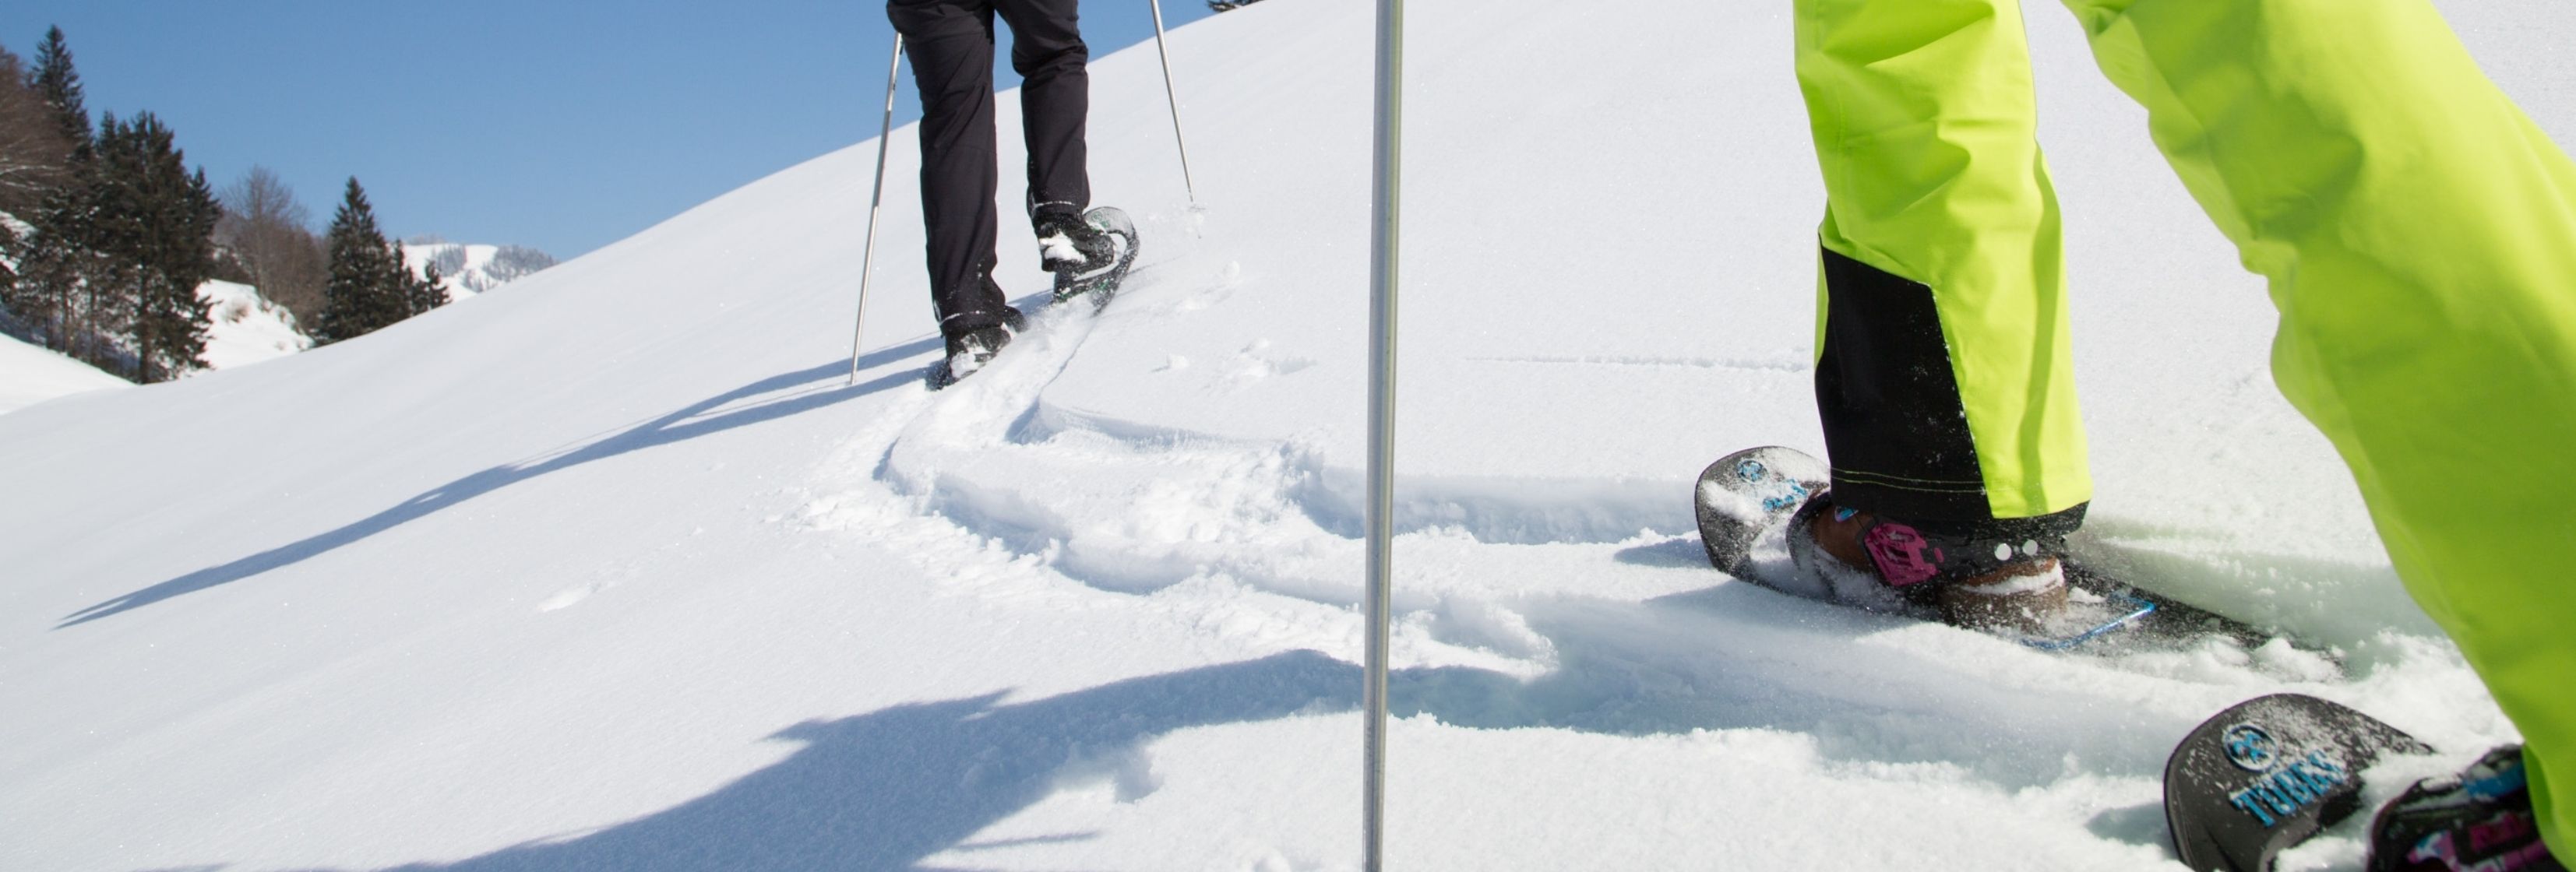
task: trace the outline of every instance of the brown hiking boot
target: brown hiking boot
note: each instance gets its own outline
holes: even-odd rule
[[[1922,553],[1929,545],[1908,524],[1878,523],[1871,513],[1833,507],[1828,503],[1807,518],[1804,528],[1815,547],[1846,570],[1867,575],[1902,595],[1905,600],[1932,606],[1942,621],[1961,627],[2039,635],[2049,633],[2052,621],[2067,609],[2069,589],[2058,558],[2037,553],[2036,546],[2016,550],[2010,544],[1996,544],[1997,558],[1992,568],[1975,575],[1944,579],[1933,572],[1933,565],[1943,561]],[[1912,590],[1907,590],[1925,582],[1937,582]]]
[[[1866,571],[1873,571],[1873,563],[1861,543],[1861,536],[1874,516],[1866,512],[1836,509],[1829,502],[1809,523],[1808,529],[1820,549],[1848,567]]]
[[[2067,610],[2069,589],[2060,561],[2052,556],[2042,556],[2008,564],[1988,573],[1951,582],[1939,588],[1934,595],[1943,621],[1957,626],[1989,630],[1998,629],[2032,635],[2047,635],[2053,632],[2052,621]]]

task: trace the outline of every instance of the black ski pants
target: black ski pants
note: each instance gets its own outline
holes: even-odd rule
[[[990,276],[996,264],[998,176],[993,84],[994,19],[997,12],[1013,31],[1012,67],[1022,78],[1021,98],[1028,165],[1028,208],[1032,216],[1049,211],[1081,212],[1089,203],[1085,140],[1088,104],[1087,49],[1077,29],[1077,0],[888,0],[888,18],[904,39],[924,112],[919,131],[922,164],[920,180],[931,286],[943,335],[949,337],[1016,319],[1002,291]]]

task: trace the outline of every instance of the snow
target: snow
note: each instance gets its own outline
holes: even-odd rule
[[[300,332],[290,311],[265,299],[252,286],[212,279],[200,285],[196,291],[209,310],[207,341],[201,357],[208,368],[191,372],[191,376],[278,358],[312,347],[312,340]],[[48,349],[0,335],[0,414],[59,396],[98,389],[133,386],[131,382]]]
[[[120,387],[130,387],[131,383],[60,353],[0,334],[0,414],[64,395]]]
[[[469,299],[525,276],[522,267],[505,263],[498,258],[505,246],[426,241],[403,243],[402,248],[406,267],[415,275],[425,275],[426,266],[437,263],[442,272],[440,285],[446,289],[450,303]]]
[[[102,389],[131,386],[128,382],[64,354],[0,333],[0,414],[60,396]],[[0,226],[22,240],[33,234],[36,228],[8,212],[0,212]],[[13,259],[0,255],[0,269],[15,270],[19,264]]]
[[[201,359],[208,365],[204,372],[237,367],[290,355],[310,348],[314,341],[300,330],[291,311],[262,297],[256,287],[218,280],[199,285],[198,295],[208,306],[210,326]]]
[[[847,358],[875,142],[815,158],[495,295],[309,353],[136,390],[96,392],[0,415],[0,456],[12,457],[0,531],[0,869],[1349,869],[1358,866],[1360,472],[1363,466],[1371,4],[1302,0],[1248,7],[1173,31],[1203,212],[1186,202],[1150,45],[1094,60],[1094,190],[1138,218],[1146,243],[1128,290],[1099,316],[1056,309],[973,380],[934,394],[920,380],[938,351],[921,268],[913,132],[895,135],[868,330],[854,381]],[[1780,4],[1416,2],[1411,26],[1389,863],[1392,868],[2174,869],[2156,797],[2164,753],[2201,717],[2263,692],[2308,691],[2385,717],[2463,761],[2515,735],[2471,673],[2396,584],[2342,465],[2270,385],[2268,302],[2151,151],[2140,112],[2101,81],[2065,13],[2032,7],[2047,143],[2066,210],[2080,371],[2099,490],[2083,553],[2210,607],[2339,647],[2342,663],[2287,645],[2053,655],[1993,637],[1787,597],[1706,569],[1688,514],[1689,481],[1713,457],[1755,443],[1821,449],[1808,384],[1817,186]],[[2576,26],[2536,0],[2444,4],[2497,78],[2562,142],[2576,129],[2576,71],[2555,52]],[[1004,213],[1002,282],[1034,306],[1045,287],[1024,222]],[[2297,868],[2358,868],[2349,826],[2297,856]]]

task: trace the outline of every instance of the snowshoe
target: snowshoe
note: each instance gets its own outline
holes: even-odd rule
[[[1121,210],[1111,207],[1097,207],[1077,217],[1067,213],[1055,212],[1039,215],[1034,222],[1041,249],[1042,264],[1055,276],[1053,300],[1060,303],[1078,296],[1089,296],[1095,308],[1106,306],[1133,263],[1138,250],[1138,235],[1130,218]]]
[[[1988,590],[1956,592],[2013,594],[1980,602],[1968,596],[1940,596],[1929,572],[1909,576],[1916,584],[1890,584],[1883,575],[1822,552],[1806,526],[1849,519],[1818,516],[1830,511],[1830,469],[1825,463],[1794,449],[1770,445],[1729,454],[1707,467],[1696,482],[1695,513],[1710,564],[1729,575],[1797,596],[1866,609],[1970,626],[2046,650],[2066,650],[2121,631],[2140,630],[2162,639],[2217,633],[2254,647],[2272,638],[2260,629],[2138,589],[2064,556],[2053,542],[1989,543],[1974,546],[1922,534],[1900,525],[1879,525],[1871,533],[1885,532],[1875,547],[1899,551],[1940,548],[1973,553],[1973,561],[1943,553],[1946,563],[1972,564],[1970,575],[1983,575],[2044,556],[2056,557],[2054,571],[2063,577],[2064,606],[2055,607],[2055,581],[2045,564],[2033,562],[2034,572],[1995,580],[2003,583]],[[2037,598],[2053,602],[2045,615],[2014,613]]]
[[[2363,772],[2386,753],[2425,754],[2433,750],[2402,731],[2343,705],[2298,694],[2274,694],[2239,703],[2201,723],[2178,744],[2164,769],[2165,809],[2178,858],[2197,872],[2268,872],[2276,855],[2359,810]]]
[[[1743,450],[1726,456],[1706,467],[1697,482],[1694,511],[1708,558],[1714,567],[1733,576],[1773,575],[1777,572],[1759,572],[1753,567],[1758,547],[1776,564],[1786,551],[1780,537],[1790,517],[1830,485],[1829,471],[1821,461],[1794,449],[1774,446]]]

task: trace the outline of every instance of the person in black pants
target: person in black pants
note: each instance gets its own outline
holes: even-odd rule
[[[1111,246],[1081,217],[1090,200],[1085,141],[1088,104],[1087,49],[1077,25],[1078,0],[888,0],[888,18],[905,41],[924,112],[920,125],[921,187],[931,288],[948,354],[947,382],[972,373],[1008,342],[1023,320],[991,275],[996,263],[998,177],[992,69],[996,12],[1014,35],[1013,68],[1022,78],[1021,96],[1028,163],[1028,210],[1041,244],[1041,263],[1052,272],[1072,271]]]

